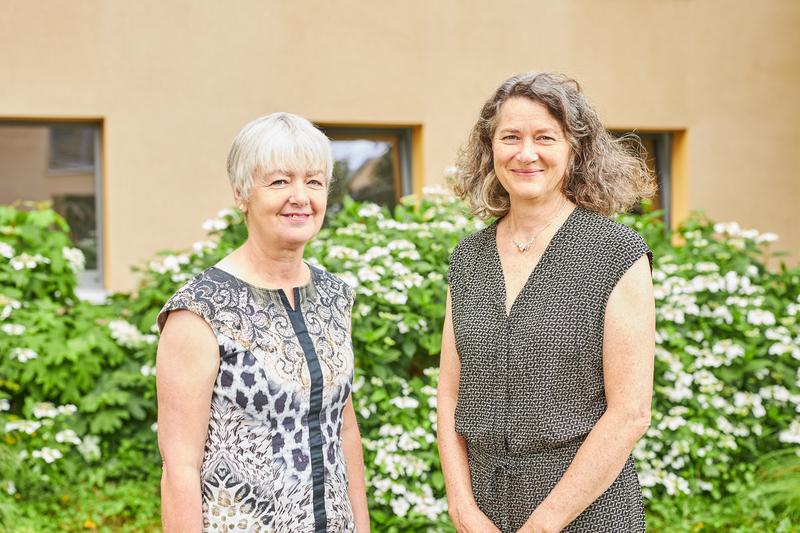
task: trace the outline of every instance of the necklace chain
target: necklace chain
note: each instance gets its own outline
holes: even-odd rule
[[[549,227],[553,224],[560,214],[566,204],[566,200],[564,200],[561,206],[554,216],[548,220],[546,224],[527,241],[518,241],[512,237],[512,241],[519,251],[520,253],[524,253],[528,251],[533,245],[537,237]]]

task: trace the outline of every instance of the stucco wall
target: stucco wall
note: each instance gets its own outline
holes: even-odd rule
[[[422,183],[439,183],[487,95],[510,74],[533,69],[563,71],[579,79],[609,127],[686,131],[682,189],[675,191],[679,217],[688,209],[703,208],[713,217],[781,234],[780,247],[800,258],[800,183],[793,157],[800,143],[798,104],[800,1],[770,0],[761,3],[728,0],[514,1],[495,3],[462,0],[386,2],[333,1],[141,1],[137,2],[53,0],[45,4],[18,0],[2,0],[0,23],[0,118],[78,118],[103,120],[106,285],[119,290],[132,287],[129,265],[149,259],[158,248],[187,246],[202,235],[201,222],[231,202],[223,165],[231,138],[246,121],[275,110],[289,110],[323,123],[421,124]]]

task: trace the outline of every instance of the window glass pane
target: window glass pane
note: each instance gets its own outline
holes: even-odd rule
[[[658,188],[656,195],[651,199],[653,208],[664,210],[664,221],[669,224],[670,216],[669,212],[671,189],[672,134],[667,132],[644,133],[625,131],[612,131],[611,134],[617,137],[633,134],[639,139],[644,150],[645,160],[648,167],[656,176]],[[634,211],[638,211],[637,207]]]
[[[661,184],[662,180],[662,176],[659,177],[656,166],[656,139],[653,135],[641,134],[639,136],[643,147],[646,152],[646,156],[645,161],[650,171],[655,174],[659,183],[659,191],[662,189]],[[662,203],[658,192],[651,200],[654,209],[661,209]]]
[[[48,201],[59,214],[65,218],[71,228],[73,241],[83,252],[86,257],[86,270],[98,271],[98,223],[99,217],[96,208],[95,138],[99,131],[99,124],[7,123],[0,122],[0,203],[11,204],[19,200]],[[58,170],[53,172],[54,162]]]
[[[76,171],[93,172],[95,159],[94,152],[94,132],[95,126],[90,124],[59,124],[50,126],[49,165],[49,171]]]
[[[71,229],[71,237],[76,246],[81,249],[85,256],[86,261],[85,266],[87,270],[97,270],[97,241],[95,195],[65,195],[53,197],[53,203],[54,209],[65,218]]]
[[[369,201],[393,209],[401,197],[412,192],[411,159],[412,128],[355,127],[329,126],[321,129],[331,140],[334,162],[333,174],[334,178],[329,195],[328,210],[329,215],[335,214],[341,206],[343,197],[347,195],[359,201]]]
[[[393,208],[398,198],[399,172],[399,155],[396,139],[379,140],[357,139],[350,140],[332,139],[332,146],[334,157],[334,172],[335,186],[331,192],[332,203],[340,203],[342,195],[346,194],[359,201],[370,201]]]

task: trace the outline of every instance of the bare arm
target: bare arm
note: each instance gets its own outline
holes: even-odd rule
[[[194,532],[202,530],[200,471],[208,427],[212,392],[219,365],[218,345],[210,328],[200,317],[188,311],[175,311],[169,315],[159,341],[156,364],[158,411],[158,440],[163,462],[161,487],[162,501],[162,525],[165,533]]]
[[[465,439],[455,432],[455,412],[460,376],[460,361],[455,344],[455,338],[452,321],[451,298],[448,291],[441,350],[440,371],[437,399],[438,449],[445,481],[450,517],[459,533],[479,532],[484,533],[500,532],[495,525],[481,512],[476,503],[472,491]]]
[[[655,312],[651,277],[647,258],[643,256],[625,274],[610,295],[605,314],[603,352],[604,383],[608,408],[589,434],[562,478],[547,497],[535,510],[520,532],[557,532],[564,528],[605,491],[619,475],[635,444],[644,434],[649,426],[653,379],[653,365],[655,345]]]
[[[354,515],[357,533],[368,533],[370,529],[370,523],[367,502],[364,469],[363,454],[360,433],[352,401],[352,394],[346,404],[343,412],[342,445],[346,466],[348,481],[348,495]]]

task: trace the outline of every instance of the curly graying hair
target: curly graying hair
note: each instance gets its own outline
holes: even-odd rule
[[[656,189],[655,180],[643,159],[641,145],[634,135],[616,139],[607,132],[576,81],[560,74],[532,72],[514,76],[503,83],[483,106],[478,120],[472,130],[467,144],[459,153],[456,164],[457,170],[452,185],[456,194],[469,202],[473,213],[483,218],[502,217],[508,212],[510,205],[509,196],[494,173],[492,142],[502,104],[510,98],[523,97],[541,103],[560,124],[570,145],[570,159],[562,185],[562,191],[569,200],[582,207],[608,216],[628,209],[644,198],[652,196]]]

